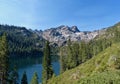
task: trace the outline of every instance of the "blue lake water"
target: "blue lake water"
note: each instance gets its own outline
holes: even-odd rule
[[[37,72],[39,80],[39,82],[41,82],[42,72],[42,65],[40,64],[35,64],[33,65],[28,67],[22,68],[21,67],[18,71],[19,75],[19,83],[21,80],[22,76],[25,70],[27,75],[28,81],[29,84],[30,84],[30,82],[35,71],[36,72]],[[59,73],[60,68],[59,65],[60,67],[59,62],[54,62],[52,63],[55,74],[58,75]]]
[[[42,61],[41,63],[42,59],[41,61],[42,58],[33,58],[35,59],[31,58],[26,58],[24,59],[15,60],[13,61],[18,67],[19,80],[19,84],[21,83],[21,79],[24,72],[25,71],[27,75],[28,83],[30,84],[30,82],[35,71],[36,72],[37,72],[39,80],[39,82],[41,82],[42,76],[42,63],[41,65]],[[59,58],[54,57],[53,60],[52,64],[53,68],[54,71],[56,75],[59,75],[60,71],[60,65],[58,59]]]

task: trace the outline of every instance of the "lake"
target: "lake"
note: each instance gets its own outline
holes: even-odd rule
[[[30,82],[35,71],[36,72],[37,72],[39,80],[39,82],[41,82],[42,74],[42,57],[33,57],[35,58],[31,57],[26,57],[28,58],[18,58],[12,59],[12,66],[13,64],[17,65],[18,69],[19,79],[19,84],[21,81],[22,76],[24,72],[25,71],[26,71],[28,82],[30,84]],[[58,59],[59,61],[59,56],[52,56],[52,63],[53,69],[56,75],[59,75],[60,71],[60,65]]]

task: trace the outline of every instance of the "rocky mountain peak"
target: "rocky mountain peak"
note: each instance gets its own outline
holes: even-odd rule
[[[78,26],[72,26],[71,29],[74,33],[79,32],[80,32],[78,28],[76,27]]]
[[[63,25],[60,26],[55,28],[51,28],[43,31],[41,32],[35,32],[40,36],[44,38],[44,39],[49,41],[53,44],[58,44],[56,45],[61,46],[65,44],[68,39],[71,39],[71,41],[79,41],[84,40],[85,41],[89,41],[95,38],[97,35],[102,33],[103,32],[106,30],[102,30],[101,29],[101,33],[100,32],[100,31],[95,31],[91,32],[87,31],[83,32],[79,31],[80,30],[76,27],[78,26],[73,26],[71,27]]]

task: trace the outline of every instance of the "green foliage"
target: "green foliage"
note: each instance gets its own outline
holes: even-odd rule
[[[89,56],[88,55],[88,51],[89,47],[87,43],[83,42],[80,43],[79,53],[81,60],[80,59],[81,63],[85,62],[88,58]]]
[[[21,84],[28,84],[26,72],[24,72],[21,80]]]
[[[0,25],[0,36],[4,33],[8,34],[7,35],[8,45],[9,54],[10,52],[10,57],[17,57],[15,56],[19,57],[17,56],[21,57],[32,56],[37,56],[41,54],[42,56],[42,49],[44,45],[44,43],[45,41],[37,35],[35,34],[31,31],[29,31],[24,27],[11,26],[5,25]]]
[[[66,51],[65,53],[66,47],[62,47],[60,50],[60,65],[61,69],[60,67],[60,73],[64,73],[62,72],[66,71],[66,66],[67,68],[66,61]]]
[[[120,58],[119,60],[120,56],[120,43],[116,43],[118,44],[114,44],[110,47],[109,47],[101,52],[97,55],[93,57],[89,60],[84,63],[83,63],[77,67],[70,70],[68,70],[56,77],[49,80],[48,84],[110,84],[108,83],[112,84],[113,81],[113,84],[119,84],[120,80],[120,67],[119,69],[120,63],[119,64]]]
[[[112,44],[115,43],[120,42],[120,28],[118,27],[120,27],[117,23],[117,25],[114,25],[114,26],[107,29],[105,33],[105,34],[100,35],[98,36],[94,39],[89,42],[80,41],[82,42],[78,43],[71,42],[69,39],[68,42],[67,46],[60,49],[60,54],[61,52],[60,56],[61,72],[63,73],[65,71],[69,69],[71,69],[85,62],[94,56],[95,56],[99,53],[105,50],[106,48],[111,47]]]
[[[96,55],[107,48],[107,47],[111,46],[107,40],[99,39],[101,40],[91,41],[88,43],[83,41],[79,43],[71,43],[71,45],[69,41],[69,45],[66,46],[66,49],[65,47],[61,48],[60,55],[61,70],[61,72],[64,72],[66,70],[71,69],[79,65],[80,64],[84,63],[85,62],[89,59]]]
[[[51,78],[53,74],[53,71],[51,61],[50,49],[49,42],[47,41],[44,49],[44,53],[42,67],[43,65],[42,76],[42,83],[45,84],[47,83],[47,80]]]
[[[0,78],[2,78],[2,82],[3,84],[7,84],[8,80],[9,68],[9,56],[8,47],[7,43],[6,34],[3,34],[1,38],[0,36]]]
[[[61,66],[60,70],[61,68],[60,72],[62,73],[67,70],[70,69],[71,69],[77,66],[79,62],[78,57],[79,59],[79,44],[77,43],[71,44],[73,43],[69,40],[67,45],[65,48],[65,46],[60,49],[60,68]]]
[[[120,71],[104,71],[106,72],[98,73],[97,73],[93,75],[82,79],[75,84],[120,84]]]
[[[70,39],[68,42],[67,51],[67,65],[66,63],[67,67],[65,68],[69,69],[73,68],[77,66],[77,60],[76,62],[77,58],[77,54],[78,55],[76,50],[75,52],[75,50],[77,46],[76,47],[77,43],[75,46],[72,46]]]
[[[10,84],[18,84],[18,80],[19,76],[17,71],[17,67],[15,65],[14,67],[11,71],[10,75],[9,76]]]
[[[85,42],[83,41],[77,44],[77,46],[73,44],[75,43],[72,42],[71,45],[69,41],[68,40],[68,44],[66,47],[62,47],[60,51],[60,56],[61,72],[63,73],[58,76],[49,80],[48,84],[119,84],[120,82],[120,61],[120,23],[119,23],[111,27],[107,28],[109,29],[105,29],[106,31],[101,33],[104,33],[97,36],[97,37],[89,42]],[[76,62],[77,62],[77,65],[72,64]],[[74,58],[77,58],[75,61]],[[76,67],[77,66],[79,67]],[[77,68],[74,68],[75,67]],[[68,70],[69,69],[71,70]],[[112,78],[113,77],[115,78]]]
[[[33,76],[30,84],[39,84],[38,81],[38,76],[36,72],[35,72]]]

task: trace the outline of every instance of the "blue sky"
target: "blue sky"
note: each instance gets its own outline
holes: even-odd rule
[[[24,26],[28,28],[42,30],[47,29],[52,27],[56,27],[62,25],[66,25],[70,26],[74,25],[78,26],[78,27],[81,31],[85,31],[94,30],[110,26],[120,21],[120,0],[0,0],[0,24],[6,24],[20,26]]]

